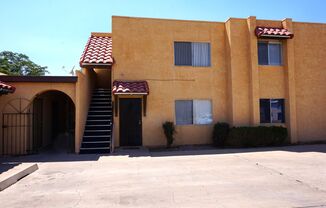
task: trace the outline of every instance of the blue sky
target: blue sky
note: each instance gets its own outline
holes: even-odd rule
[[[245,18],[249,16],[255,16],[259,19],[271,19],[280,20],[290,16],[294,21],[315,22],[319,22],[326,23],[326,0],[320,0],[298,1],[292,0],[280,0],[266,1],[262,0],[256,1],[252,0],[240,1],[231,0],[227,1],[209,0],[161,0],[163,1],[155,0],[0,0],[0,17],[1,21],[0,32],[0,51],[7,50],[27,54],[34,63],[44,66],[48,66],[51,75],[66,75],[75,65],[75,69],[79,69],[79,59],[89,36],[91,32],[111,32],[111,15],[145,17],[182,19],[216,21],[225,21],[230,17],[236,17]]]

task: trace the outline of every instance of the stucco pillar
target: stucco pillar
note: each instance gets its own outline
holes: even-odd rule
[[[250,124],[254,126],[259,125],[260,121],[259,114],[259,81],[258,60],[257,38],[255,35],[256,23],[256,18],[255,16],[251,16],[247,19],[249,34],[249,45],[250,51],[249,55],[250,59],[250,67],[249,71],[250,81],[250,87],[249,91],[250,99]]]
[[[226,45],[226,52],[227,72],[227,102],[228,110],[227,108],[228,115],[227,113],[228,118],[228,122],[231,126],[234,125],[233,112],[234,107],[233,104],[233,97],[232,82],[233,80],[231,68],[232,65],[231,62],[231,20],[229,20],[225,23],[226,35],[226,41],[225,39]]]
[[[289,134],[291,139],[291,143],[296,143],[298,142],[297,133],[297,124],[296,107],[296,103],[295,80],[295,74],[294,51],[294,39],[288,39],[287,41],[286,39],[285,50],[286,52],[284,56],[285,75],[286,93],[286,123],[289,130]],[[287,29],[293,33],[293,28],[292,19],[288,18],[282,21],[282,23],[283,27]]]
[[[75,153],[79,154],[81,141],[82,135],[82,122],[80,122],[81,118],[80,114],[81,114],[81,97],[82,92],[81,91],[81,83],[82,85],[84,81],[83,79],[83,75],[80,71],[76,71],[76,74],[78,78],[76,85],[76,95],[75,114]]]
[[[227,72],[227,85],[228,89],[227,93],[228,99],[228,122],[233,126],[246,126],[250,125],[250,83],[250,51],[248,41],[249,40],[248,25],[247,20],[243,19],[231,18],[226,22],[226,50]]]

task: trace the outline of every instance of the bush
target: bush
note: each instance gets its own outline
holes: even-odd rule
[[[230,128],[228,123],[225,123],[219,122],[214,125],[213,134],[213,142],[215,146],[224,146],[225,142],[227,139],[229,132]]]
[[[167,141],[167,146],[169,149],[173,143],[174,139],[174,135],[176,132],[175,127],[173,122],[166,121],[162,126],[164,131],[165,136]]]
[[[264,126],[260,126],[256,127],[235,127],[231,128],[229,134],[225,143],[226,146],[243,147],[253,147],[272,146],[281,145],[285,143],[288,135],[287,133],[287,129],[283,127],[279,126],[266,127]]]

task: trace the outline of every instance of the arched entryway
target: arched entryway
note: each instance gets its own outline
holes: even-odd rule
[[[32,102],[33,120],[33,149],[36,151],[69,152],[73,153],[75,146],[75,106],[73,102],[69,96],[64,93],[60,91],[55,90],[51,90],[40,93],[36,95]]]

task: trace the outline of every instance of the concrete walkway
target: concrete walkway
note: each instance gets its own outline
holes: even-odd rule
[[[304,207],[308,208],[326,207],[326,145],[306,145],[277,148],[241,149],[230,149],[218,150],[210,148],[197,150],[189,149],[182,151],[151,152],[147,150],[119,150],[114,156],[86,155],[37,155],[19,158],[6,158],[1,160],[23,162],[38,162],[39,170],[24,178],[0,193],[0,207],[23,207],[27,208],[46,207],[162,207],[286,207]]]

